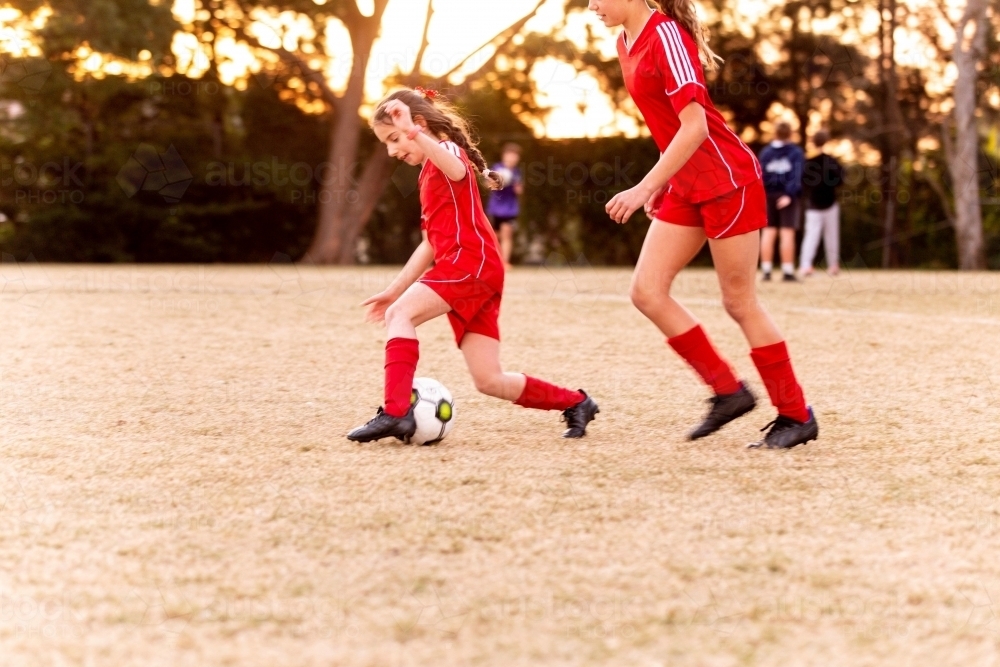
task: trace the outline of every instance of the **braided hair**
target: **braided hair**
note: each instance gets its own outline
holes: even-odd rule
[[[431,135],[438,138],[445,137],[463,149],[473,164],[483,176],[490,189],[498,189],[502,184],[502,178],[499,174],[488,169],[486,161],[474,142],[470,125],[457,111],[455,107],[438,95],[432,97],[410,89],[401,89],[390,94],[378,104],[371,118],[371,126],[381,123],[391,125],[393,121],[385,107],[390,101],[397,100],[408,106],[413,118],[422,117]]]

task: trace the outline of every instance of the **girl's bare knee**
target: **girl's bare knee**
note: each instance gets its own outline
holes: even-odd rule
[[[732,296],[723,298],[723,305],[726,311],[732,319],[738,323],[741,323],[758,315],[760,311],[760,306],[755,296]]]
[[[385,316],[385,321],[387,326],[394,322],[396,322],[409,319],[402,307],[396,302],[391,305],[386,309]]]
[[[634,280],[630,286],[629,296],[632,303],[636,308],[642,312],[646,312],[656,309],[660,303],[670,298],[670,285],[669,281],[666,285],[646,285],[640,280]]]
[[[484,373],[475,375],[473,378],[476,389],[481,393],[491,396],[496,397],[502,396],[503,392],[503,374]]]

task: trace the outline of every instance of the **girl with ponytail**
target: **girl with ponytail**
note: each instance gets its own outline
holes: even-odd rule
[[[372,420],[347,434],[352,441],[368,442],[387,437],[408,438],[416,431],[410,395],[419,355],[416,327],[446,313],[478,391],[529,408],[561,411],[568,426],[562,437],[581,438],[599,407],[583,390],[574,391],[519,373],[505,372],[501,369],[498,319],[504,280],[504,269],[496,238],[482,206],[476,179],[481,173],[493,187],[499,186],[500,176],[486,170],[486,163],[471,137],[470,125],[436,91],[404,89],[391,94],[377,106],[371,120],[372,129],[392,157],[421,168],[419,179],[423,240],[388,288],[364,301],[367,321],[384,324],[389,332],[385,353],[384,405]]]
[[[817,438],[818,425],[794,373],[783,336],[759,302],[755,291],[760,229],[766,226],[766,198],[760,165],[751,150],[731,130],[708,96],[703,70],[716,70],[719,59],[708,45],[708,33],[698,20],[693,0],[656,0],[654,10],[643,0],[590,0],[589,7],[607,27],[623,27],[617,46],[625,83],[661,152],[660,160],[638,185],[615,195],[605,207],[613,220],[623,225],[637,209],[643,208],[652,220],[635,270],[630,291],[633,303],[667,338],[667,343],[691,365],[713,392],[709,414],[689,435],[691,440],[708,436],[756,407],[756,398],[714,347],[694,315],[671,296],[672,281],[708,241],[721,288],[723,306],[741,328],[750,345],[751,356],[779,416],[762,430],[771,429],[755,447],[787,449]]]

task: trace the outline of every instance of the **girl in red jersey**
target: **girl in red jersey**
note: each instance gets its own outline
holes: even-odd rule
[[[379,140],[386,145],[389,155],[410,164],[423,166],[419,178],[423,240],[388,288],[366,300],[368,322],[383,322],[389,331],[385,357],[385,404],[371,421],[346,435],[352,441],[367,442],[390,436],[405,439],[416,429],[409,397],[419,354],[415,327],[446,313],[478,391],[526,407],[547,410],[561,410],[568,427],[562,437],[575,438],[585,436],[587,424],[594,418],[599,406],[583,391],[571,391],[523,374],[504,372],[500,366],[498,317],[505,274],[495,235],[482,207],[476,175],[493,176],[472,140],[466,122],[433,91],[405,90],[394,92],[378,105],[370,123]]]
[[[705,31],[698,21],[692,0],[657,0],[651,10],[644,0],[590,0],[589,5],[607,27],[623,26],[617,45],[625,82],[662,153],[659,161],[638,185],[611,198],[605,209],[620,225],[642,206],[652,219],[629,290],[633,304],[663,332],[669,345],[684,358],[713,390],[711,408],[703,423],[690,433],[690,439],[703,438],[756,407],[755,397],[717,352],[693,314],[671,296],[671,282],[708,241],[720,283],[724,307],[742,329],[752,349],[750,354],[779,413],[763,440],[752,445],[786,449],[817,438],[818,426],[794,373],[783,336],[758,301],[755,289],[760,229],[766,226],[766,201],[760,166],[751,150],[731,131],[707,95],[703,66],[715,70],[717,56],[707,47]]]

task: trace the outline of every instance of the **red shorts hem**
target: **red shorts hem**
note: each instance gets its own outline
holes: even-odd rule
[[[466,333],[475,333],[500,341],[499,324],[499,313],[501,301],[501,293],[483,281],[466,274],[456,277],[452,271],[438,271],[436,266],[418,281],[434,290],[451,308],[447,315],[454,334],[456,344],[460,346]]]
[[[707,237],[715,239],[728,238],[759,230],[767,225],[767,200],[762,181],[759,180],[704,202],[692,203],[676,195],[666,194],[654,217],[658,221],[677,225],[703,228]]]

